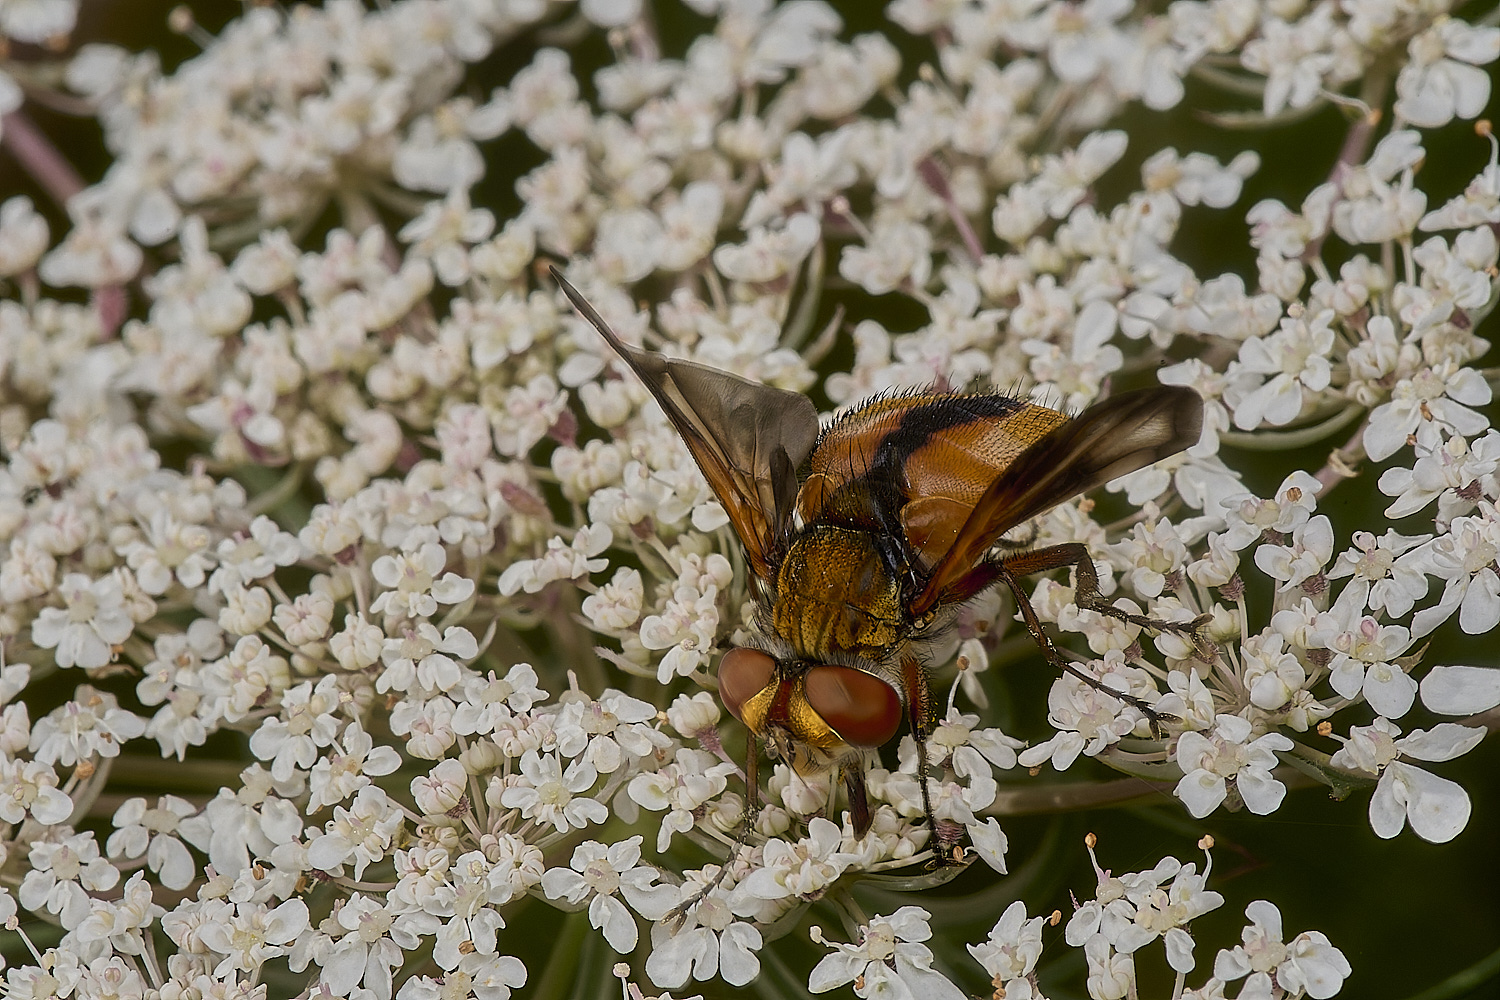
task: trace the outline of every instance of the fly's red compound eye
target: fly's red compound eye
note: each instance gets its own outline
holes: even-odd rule
[[[850,745],[861,747],[878,747],[889,741],[900,726],[903,715],[903,707],[897,690],[882,679],[854,668],[832,665],[820,665],[810,669],[805,676],[804,688],[807,701],[837,735]]]
[[[728,651],[721,659],[718,670],[719,691],[721,700],[731,714],[742,721],[741,709],[744,703],[758,694],[774,681],[775,660],[763,651],[747,648],[735,648]]]

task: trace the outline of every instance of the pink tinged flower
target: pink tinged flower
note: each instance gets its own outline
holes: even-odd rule
[[[570,701],[556,719],[557,749],[566,757],[584,756],[601,774],[614,774],[631,761],[649,757],[657,750],[668,750],[672,745],[672,740],[647,723],[654,720],[658,711],[654,705],[608,689],[597,701]]]
[[[1278,808],[1286,792],[1286,786],[1274,778],[1271,772],[1278,762],[1274,752],[1293,749],[1293,742],[1281,733],[1269,732],[1251,741],[1252,726],[1249,722],[1236,716],[1220,714],[1211,737],[1195,732],[1184,732],[1175,746],[1175,758],[1184,774],[1174,791],[1195,818],[1203,818],[1213,812],[1227,797],[1227,781],[1233,780],[1247,808],[1259,815],[1268,814]]]
[[[1224,536],[1227,547],[1237,551],[1260,539],[1268,532],[1288,534],[1307,521],[1315,510],[1319,484],[1313,477],[1299,469],[1284,480],[1273,499],[1263,500],[1248,494],[1238,494],[1224,499],[1220,504],[1226,511],[1227,528]]]
[[[729,280],[753,283],[771,282],[797,269],[822,236],[818,220],[806,213],[798,213],[788,218],[775,230],[760,226],[752,227],[744,244],[722,244],[713,251],[712,257],[715,267]]]
[[[1277,972],[1276,982],[1293,995],[1301,990],[1314,1000],[1325,1000],[1339,992],[1345,979],[1351,974],[1352,968],[1342,952],[1334,946],[1323,933],[1315,931],[1307,931],[1300,934],[1290,943],[1288,959]]]
[[[787,211],[806,203],[821,204],[858,180],[859,171],[849,150],[855,130],[845,126],[814,139],[800,131],[792,132],[783,139],[775,171],[767,188],[754,194],[739,223],[744,229],[767,224]]]
[[[363,730],[357,719],[348,723],[338,741],[312,768],[309,776],[310,808],[319,808],[342,802],[370,783],[371,778],[392,773],[401,766],[401,757],[395,749],[387,746],[375,746],[372,737]]]
[[[641,645],[648,650],[668,650],[658,666],[657,675],[659,683],[667,684],[674,676],[689,676],[705,664],[714,647],[719,621],[717,586],[710,584],[704,593],[689,587],[678,587],[660,615],[649,615],[642,620],[639,632]]]
[[[1324,87],[1324,77],[1334,66],[1335,57],[1332,51],[1334,28],[1332,11],[1326,8],[1315,8],[1312,14],[1295,23],[1290,23],[1275,17],[1267,17],[1261,26],[1260,37],[1251,39],[1245,46],[1240,60],[1246,68],[1267,77],[1263,98],[1263,112],[1273,117],[1288,108],[1302,108],[1312,103]]]
[[[386,668],[376,680],[376,691],[383,693],[394,691],[425,694],[450,693],[470,676],[463,663],[477,655],[478,649],[477,641],[468,630],[460,626],[451,626],[441,633],[436,626],[426,621],[418,621],[413,628],[409,623],[400,636],[386,639],[381,654]]]
[[[220,541],[216,552],[219,564],[209,582],[209,592],[218,593],[271,576],[278,568],[292,565],[301,557],[302,551],[296,536],[282,530],[268,517],[262,515],[255,518],[248,531]]]
[[[321,749],[331,745],[340,728],[340,719],[333,713],[340,708],[336,679],[329,674],[315,689],[311,682],[305,682],[282,692],[280,716],[267,716],[251,737],[250,748],[259,759],[271,762],[271,774],[276,781],[289,781],[295,771],[309,769],[318,759]]]
[[[874,295],[884,294],[905,286],[919,289],[925,286],[931,272],[930,244],[932,232],[925,226],[897,219],[879,225],[869,234],[864,247],[850,246],[843,249],[839,266],[840,275]]]
[[[413,800],[426,816],[443,816],[459,805],[467,795],[468,776],[462,763],[454,758],[446,758],[437,764],[428,774],[412,779],[411,786]]]
[[[455,968],[447,971],[439,978],[419,976],[406,980],[398,995],[401,1000],[447,1000],[451,995],[480,997],[484,1000],[508,1000],[513,989],[524,986],[527,980],[527,970],[521,960],[513,956],[475,952],[463,955]]]
[[[1141,167],[1142,178],[1147,191],[1169,190],[1181,204],[1190,206],[1203,204],[1216,208],[1227,208],[1238,200],[1243,182],[1259,168],[1260,157],[1252,151],[1241,153],[1226,167],[1207,154],[1193,152],[1182,158],[1173,148],[1166,148],[1150,156]]]
[[[344,863],[353,862],[356,879],[361,878],[366,865],[386,855],[404,823],[404,815],[378,786],[371,785],[361,788],[350,808],[335,806],[333,818],[325,823],[325,832],[314,837],[308,844],[307,860],[312,867],[325,872],[339,872]]]
[[[565,772],[556,753],[549,753],[543,756],[534,750],[527,750],[520,762],[521,774],[512,778],[513,783],[501,793],[501,803],[508,808],[520,809],[523,817],[534,821],[539,825],[553,825],[559,833],[604,822],[610,813],[604,804],[581,795],[594,785],[598,775],[597,770],[583,758],[571,761]]]
[[[115,696],[84,684],[75,689],[73,698],[36,722],[32,729],[29,746],[36,759],[45,764],[59,763],[68,766],[93,757],[110,758],[118,756],[124,743],[143,735],[146,725],[145,720],[119,707]]]
[[[1420,222],[1419,227],[1425,231],[1448,229],[1467,229],[1487,223],[1500,222],[1500,141],[1493,134],[1489,138],[1492,148],[1490,162],[1467,186],[1463,193],[1451,199],[1442,208],[1429,213]]]
[[[1400,307],[1400,319],[1411,327],[1404,340],[1410,342],[1420,335],[1451,321],[1458,323],[1485,307],[1489,300],[1491,283],[1490,272],[1495,266],[1497,255],[1497,238],[1487,226],[1457,234],[1450,249],[1448,241],[1440,237],[1432,237],[1411,251],[1412,260],[1422,269],[1419,285],[1404,283],[1397,287],[1395,301]]]
[[[1378,538],[1368,532],[1356,531],[1352,537],[1353,547],[1340,555],[1327,575],[1330,580],[1352,577],[1339,594],[1331,610],[1334,615],[1344,619],[1360,613],[1366,608],[1385,611],[1387,617],[1403,617],[1410,611],[1414,603],[1428,592],[1426,576],[1398,557],[1410,549],[1431,539],[1430,535],[1404,536],[1389,530]]]
[[[63,929],[72,930],[89,914],[89,893],[112,890],[119,880],[120,870],[101,856],[92,834],[76,834],[59,841],[38,841],[32,844],[28,856],[31,867],[22,880],[18,894],[21,905],[30,910],[45,910],[58,916]]]
[[[983,822],[974,821],[966,824],[966,830],[970,838],[971,848],[992,868],[1001,874],[1008,874],[1008,868],[1005,857],[1008,847],[1008,838],[994,817],[989,817]]]
[[[1399,625],[1381,626],[1375,618],[1365,616],[1345,627],[1333,615],[1321,615],[1318,622],[1329,621],[1331,634],[1325,633],[1320,638],[1325,647],[1335,652],[1330,667],[1330,685],[1343,697],[1352,699],[1362,695],[1380,715],[1393,719],[1403,717],[1414,704],[1418,688],[1417,682],[1392,662],[1410,646],[1412,641],[1409,630]]]
[[[1386,517],[1394,519],[1418,512],[1438,498],[1439,502],[1437,521],[1439,525],[1449,524],[1455,517],[1471,512],[1477,502],[1477,492],[1492,496],[1500,494],[1500,486],[1485,486],[1495,482],[1495,474],[1500,465],[1500,432],[1491,429],[1471,443],[1459,434],[1451,435],[1436,451],[1418,447],[1416,461],[1410,469],[1394,466],[1385,470],[1379,480],[1379,488],[1385,495],[1397,498],[1385,512]]]
[[[488,238],[494,229],[494,215],[488,209],[471,209],[467,190],[455,187],[442,200],[429,202],[418,216],[406,224],[398,234],[398,238],[410,244],[409,252],[416,257],[430,259],[439,280],[450,287],[462,284],[470,276],[470,264],[466,245],[478,244]]]
[[[30,198],[20,195],[7,199],[0,207],[0,277],[12,277],[33,268],[49,245],[49,228],[44,218],[36,212]],[[15,107],[6,107],[6,99],[0,96],[0,107],[7,113]]]
[[[1052,219],[1063,219],[1086,196],[1090,187],[1121,159],[1128,144],[1127,134],[1119,129],[1091,132],[1072,150],[1044,158],[1034,184],[1046,207],[1047,213]]]
[[[152,889],[144,874],[138,871],[127,882],[116,899],[91,899],[89,914],[74,931],[79,940],[85,942],[106,942],[115,950],[124,954],[138,954],[143,950],[145,936],[165,913],[164,908],[153,902]]]
[[[455,731],[463,736],[489,733],[514,714],[528,712],[533,705],[547,698],[547,692],[538,687],[536,670],[529,664],[520,663],[510,668],[503,678],[492,671],[485,677],[469,676],[464,683],[463,698],[455,710],[452,723]]]
[[[1086,983],[1089,996],[1098,1000],[1120,1000],[1134,994],[1136,987],[1136,975],[1132,953],[1118,953],[1105,935],[1099,933],[1086,941],[1084,949],[1088,972]]]
[[[391,713],[391,730],[394,734],[407,737],[407,752],[424,760],[439,760],[457,741],[457,735],[452,728],[453,704],[446,696],[425,699],[407,698],[399,701]]]
[[[1317,515],[1293,530],[1289,545],[1262,545],[1255,550],[1255,565],[1272,578],[1281,582],[1278,592],[1285,592],[1321,573],[1333,557],[1334,536],[1330,519],[1324,515]]]
[[[321,960],[321,983],[335,995],[347,996],[361,983],[374,1000],[391,1000],[394,971],[404,962],[405,949],[417,948],[422,938],[404,927],[397,914],[374,898],[361,893],[354,893],[336,912],[336,923],[344,933],[330,944],[327,954]]]
[[[835,950],[822,959],[809,976],[808,988],[811,993],[823,993],[850,982],[863,980],[855,989],[856,995],[863,997],[907,997],[937,1000],[963,1000],[967,995],[944,976],[932,968],[933,954],[922,942],[932,937],[928,912],[920,907],[903,906],[890,916],[873,918],[862,930],[861,940],[853,945],[823,941]]]
[[[1262,634],[1246,638],[1241,648],[1244,660],[1243,677],[1251,704],[1265,712],[1275,712],[1288,705],[1306,686],[1306,672],[1298,658],[1288,649],[1282,634]]]
[[[1433,843],[1444,843],[1454,838],[1467,825],[1471,810],[1469,795],[1460,785],[1403,762],[1402,757],[1432,762],[1448,761],[1469,752],[1483,740],[1485,729],[1448,723],[1439,724],[1430,731],[1417,730],[1399,739],[1400,729],[1386,718],[1377,718],[1370,727],[1354,727],[1331,762],[1336,766],[1381,775],[1370,804],[1370,824],[1379,837],[1389,839],[1397,836],[1409,820],[1414,832]]]
[[[684,747],[678,749],[672,763],[658,770],[634,775],[626,789],[631,801],[651,811],[668,811],[658,828],[657,851],[667,851],[674,835],[692,830],[704,805],[721,794],[727,788],[728,776],[738,772],[739,768],[732,760],[721,760],[712,753]]]
[[[549,538],[545,554],[538,559],[517,561],[506,568],[500,575],[497,588],[503,596],[511,596],[518,592],[539,593],[547,584],[560,579],[575,579],[606,568],[609,560],[596,557],[612,544],[614,534],[607,525],[594,523],[580,528],[570,545],[564,543],[560,537]]]
[[[597,591],[585,597],[582,606],[583,613],[589,619],[596,631],[608,633],[629,628],[639,620],[644,600],[644,586],[639,570],[632,567],[622,566],[617,568],[614,577]]]
[[[687,925],[674,932],[658,921],[652,928],[652,949],[646,963],[646,974],[655,985],[675,990],[690,980],[705,981],[717,975],[731,986],[745,986],[759,975],[760,963],[757,953],[763,945],[763,936],[754,924],[735,920],[722,894],[716,893],[702,900],[689,916]],[[691,878],[683,888],[683,894],[696,891],[697,884]]]
[[[654,212],[642,207],[608,209],[596,222],[593,262],[601,278],[617,285],[631,285],[650,275],[657,267],[664,249],[664,231],[662,221]]]
[[[75,286],[94,288],[122,284],[134,277],[139,270],[143,259],[143,252],[122,230],[122,220],[114,217],[100,216],[79,220],[61,243],[41,259],[38,272],[44,282],[54,287]]]
[[[773,838],[764,847],[762,865],[736,886],[730,901],[734,912],[748,917],[759,910],[761,901],[790,898],[814,899],[835,882],[847,868],[861,859],[858,855],[839,850],[844,844],[842,830],[827,819],[816,817],[807,824],[808,836],[795,843]]]
[[[1330,182],[1313,189],[1295,213],[1277,200],[1265,200],[1254,205],[1247,214],[1247,220],[1251,225],[1251,245],[1260,251],[1260,259],[1276,261],[1284,259],[1296,269],[1296,282],[1300,286],[1301,268],[1297,260],[1310,244],[1326,235],[1331,219],[1333,206],[1341,196],[1339,188]]]
[[[1051,739],[1028,748],[1018,755],[1019,765],[1030,768],[1050,760],[1055,770],[1067,770],[1080,755],[1095,756],[1135,729],[1141,713],[1126,703],[1070,674],[1065,674],[1054,681],[1048,695],[1049,721],[1059,732]]]
[[[439,604],[457,604],[467,599],[474,591],[474,581],[452,572],[443,573],[448,557],[442,546],[428,541],[415,552],[381,556],[372,565],[372,575],[385,589],[370,606],[375,613],[385,613],[393,617],[430,617],[436,614]]]
[[[1243,430],[1252,430],[1264,423],[1280,427],[1295,420],[1304,408],[1304,390],[1316,393],[1328,388],[1331,380],[1331,354],[1336,336],[1330,325],[1334,315],[1333,310],[1325,310],[1309,320],[1305,318],[1284,318],[1278,331],[1266,337],[1248,339],[1241,346],[1238,363],[1246,374],[1264,377],[1253,390],[1226,392],[1227,401],[1234,407],[1234,425]]]
[[[55,661],[59,667],[99,668],[112,661],[114,647],[124,642],[134,630],[134,623],[126,607],[123,588],[117,576],[111,575],[92,580],[84,574],[68,573],[57,588],[65,604],[64,608],[46,607],[38,612],[32,627],[32,640],[40,649],[56,648]]]

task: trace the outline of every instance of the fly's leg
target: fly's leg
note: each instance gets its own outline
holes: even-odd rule
[[[754,733],[747,732],[746,764],[745,768],[746,786],[746,805],[740,831],[718,873],[702,888],[687,899],[681,901],[663,916],[663,922],[674,934],[681,929],[688,915],[721,885],[743,849],[749,844],[754,832],[754,822],[759,810],[757,742]]]
[[[1101,681],[1062,658],[1055,645],[1045,631],[1020,582],[1020,577],[1071,566],[1076,572],[1075,602],[1078,606],[1154,631],[1168,631],[1188,637],[1200,657],[1207,660],[1214,656],[1212,645],[1201,633],[1211,617],[1203,614],[1190,622],[1171,622],[1135,614],[1115,606],[1100,593],[1098,577],[1086,547],[1079,543],[1067,543],[1004,558],[994,565],[998,577],[1006,583],[1015,598],[1024,622],[1048,660],[1055,667],[1076,676],[1096,689],[1135,707],[1150,720],[1153,730],[1159,731],[1164,717],[1139,698],[1107,687]]]
[[[915,657],[907,656],[902,659],[902,673],[911,730],[917,753],[917,774],[925,816],[933,839],[933,848],[936,862],[940,864],[962,864],[962,851],[956,848],[958,833],[947,828],[953,824],[943,824],[936,818],[932,807],[929,780],[930,765],[927,750],[927,741],[930,734],[932,718],[931,691],[925,669]]]

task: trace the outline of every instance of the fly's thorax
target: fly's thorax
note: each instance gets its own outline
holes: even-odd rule
[[[816,661],[829,661],[843,654],[857,654],[875,660],[883,660],[902,639],[907,627],[900,583],[874,532],[834,525],[816,524],[806,526],[791,543],[778,569],[775,601],[771,610],[771,630],[801,656]]]

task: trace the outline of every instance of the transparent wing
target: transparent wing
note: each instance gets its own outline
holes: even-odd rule
[[[790,525],[797,491],[796,471],[814,447],[819,429],[817,410],[804,395],[764,385],[697,363],[667,357],[626,344],[555,267],[552,273],[571,302],[642,379],[683,439],[732,522],[758,576],[773,581]]]

